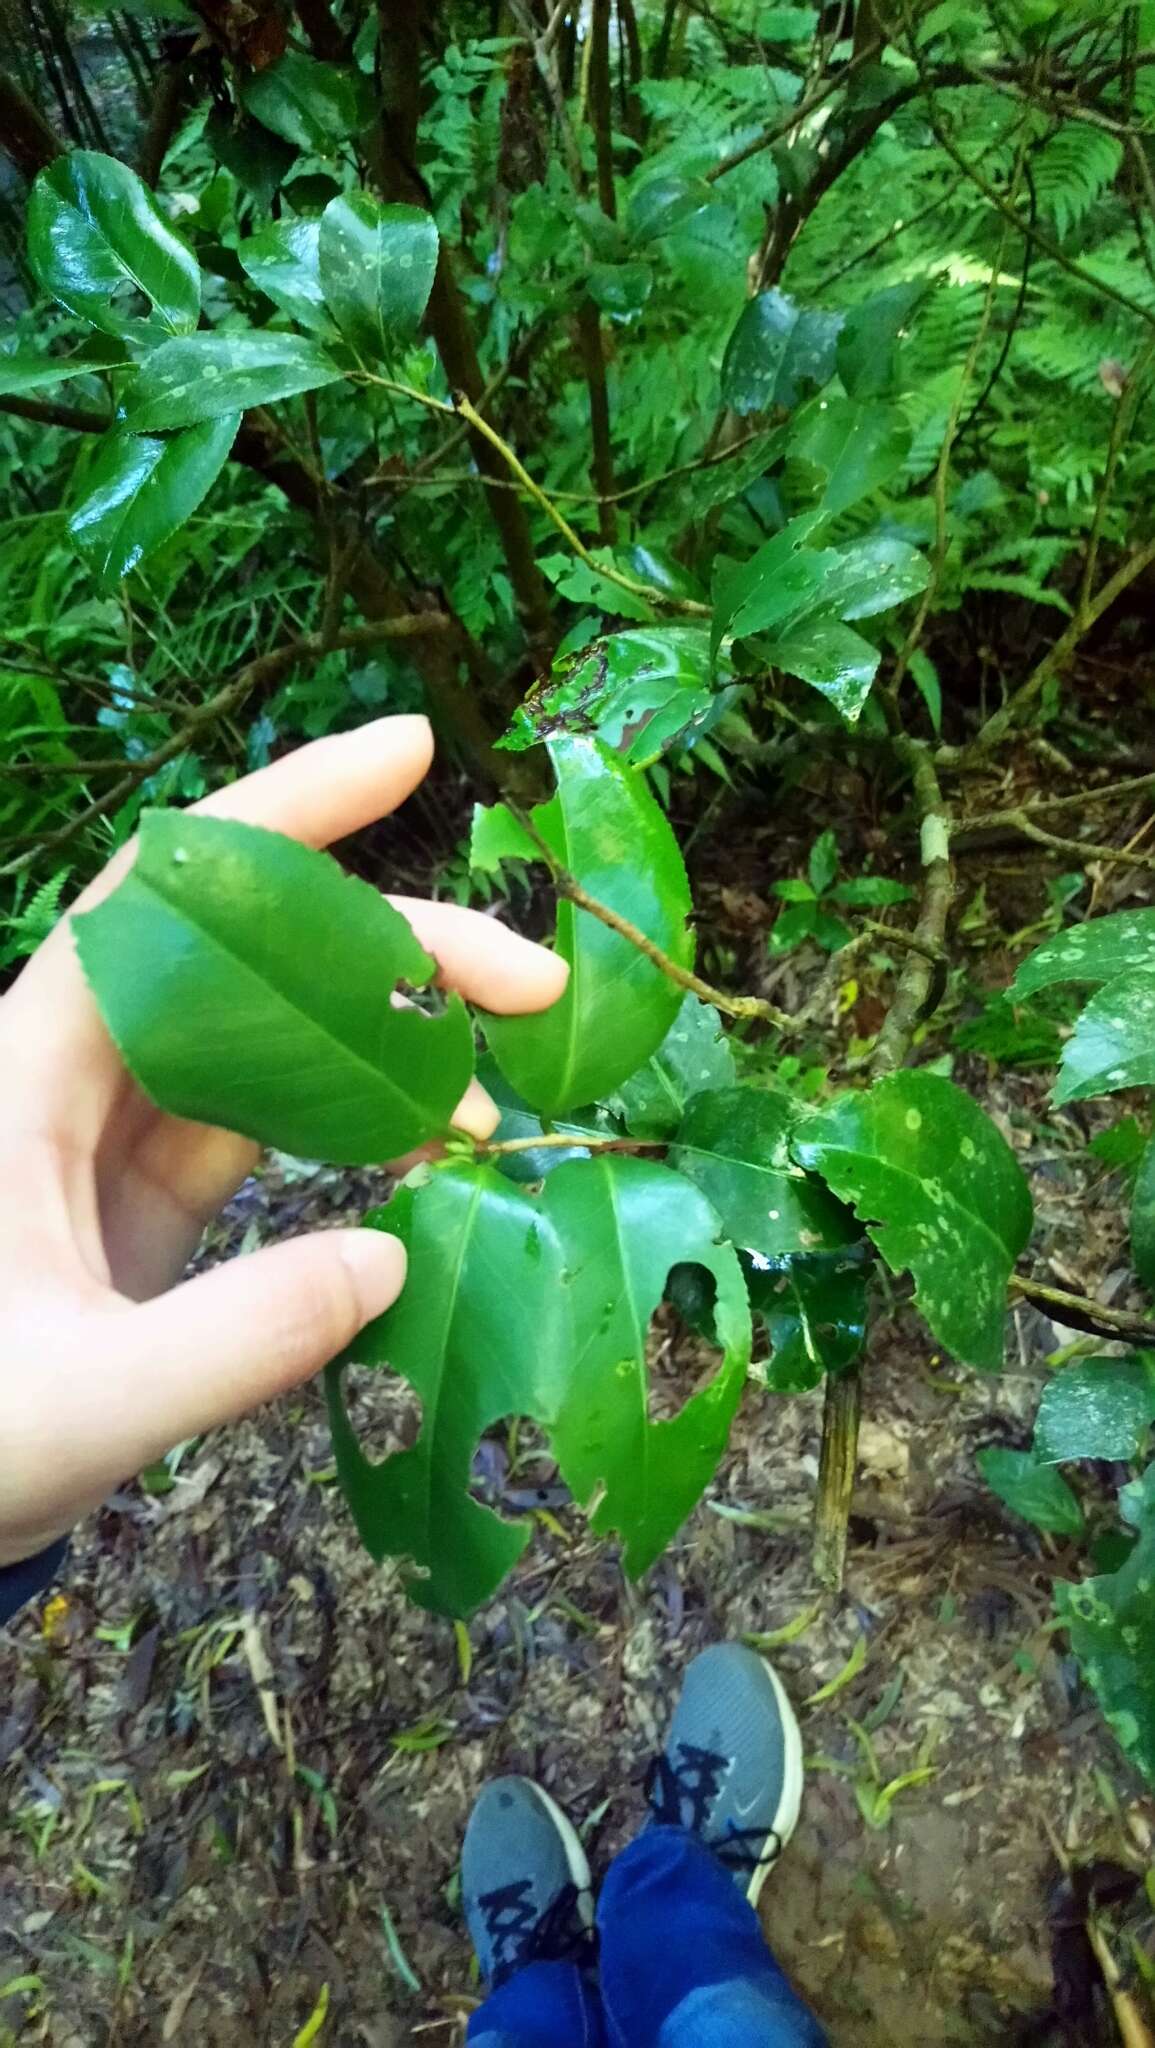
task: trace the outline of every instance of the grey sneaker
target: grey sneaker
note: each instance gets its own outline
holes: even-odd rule
[[[652,1764],[646,1787],[653,1822],[683,1827],[701,1840],[732,1873],[752,1905],[756,1903],[767,1876],[795,1829],[804,1781],[800,1729],[779,1678],[769,1664],[747,1646],[726,1643],[705,1650],[688,1666],[663,1753]]]
[[[527,1963],[540,1960],[586,1960],[594,1911],[589,1870],[582,1844],[568,1820],[545,1791],[527,1777],[509,1776],[485,1784],[470,1815],[463,1845],[461,1871],[464,1913],[485,1983],[494,1989]]]

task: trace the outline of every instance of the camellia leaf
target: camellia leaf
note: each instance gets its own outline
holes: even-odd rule
[[[1014,999],[1026,997],[1045,987],[1064,982],[1104,983],[1146,965],[1155,973],[1155,909],[1138,909],[1094,919],[1065,929],[1039,947],[1018,968],[1009,992]]]
[[[758,549],[754,556],[741,565],[719,559],[714,576],[714,645],[727,633],[739,638],[782,628],[815,608],[826,575],[838,566],[838,554],[832,549],[810,549],[805,544],[819,521],[818,514],[810,513],[792,521]]]
[[[655,1560],[695,1504],[721,1458],[746,1377],[751,1345],[749,1306],[736,1253],[719,1239],[718,1219],[697,1188],[666,1166],[605,1153],[549,1177],[542,1202],[563,1240],[574,1340],[573,1370],[561,1410],[550,1423],[550,1440],[564,1477],[579,1501],[590,1506],[593,1531],[621,1535],[627,1570],[636,1577]],[[714,1331],[724,1357],[716,1375],[669,1419],[649,1420],[645,1344],[650,1318],[662,1297],[668,1274],[677,1262],[704,1268],[715,1284]]]
[[[240,414],[232,413],[164,439],[114,432],[106,437],[97,458],[85,477],[85,493],[70,515],[67,529],[104,584],[115,583],[152,554],[184,524],[200,504],[224,466],[240,423]]]
[[[622,320],[634,317],[642,310],[652,290],[654,275],[651,264],[641,261],[593,263],[590,267],[586,281],[589,296],[597,307],[609,317]]]
[[[354,192],[332,199],[321,217],[319,250],[321,283],[330,313],[352,347],[369,362],[387,362],[416,336],[432,288],[438,260],[439,235],[432,215],[409,205],[384,205],[367,192]]]
[[[617,1090],[609,1105],[632,1136],[660,1141],[674,1137],[690,1099],[705,1090],[726,1088],[736,1081],[733,1055],[715,1009],[688,993],[662,1042],[650,1059]]]
[[[319,222],[297,217],[274,221],[238,244],[237,255],[248,277],[273,303],[310,331],[332,332],[321,283],[318,254]]]
[[[905,328],[927,293],[927,284],[922,280],[891,287],[847,312],[837,343],[837,369],[849,397],[860,399],[890,395],[902,388],[902,343]]]
[[[1155,1361],[1138,1357],[1127,1359],[1084,1359],[1063,1368],[1045,1385],[1036,1420],[1033,1454],[1041,1464],[1054,1464],[1086,1458],[1129,1461],[1137,1455],[1155,1415]]]
[[[881,660],[879,650],[848,626],[835,619],[817,618],[805,621],[773,642],[774,665],[810,684],[829,700],[848,724],[854,724],[860,716]]]
[[[838,1376],[858,1358],[865,1340],[868,1264],[862,1241],[838,1251],[811,1253],[759,1263],[743,1258],[752,1312],[765,1322],[771,1349],[769,1364],[754,1368],[759,1378],[772,1392],[789,1393],[811,1391],[827,1375]]]
[[[1037,1462],[1031,1452],[993,1446],[978,1452],[977,1464],[985,1482],[1004,1503],[1034,1526],[1050,1533],[1071,1536],[1082,1535],[1084,1521],[1079,1502],[1067,1483],[1053,1466]]]
[[[484,1027],[489,1047],[509,1081],[532,1107],[547,1117],[605,1098],[658,1048],[680,1007],[683,992],[642,951],[590,913],[563,897],[558,904],[556,949],[572,970],[565,993],[549,1010],[531,1017],[486,1017]],[[558,786],[556,797],[533,812],[533,824],[560,865],[596,900],[629,922],[681,966],[690,966],[694,948],[687,924],[690,901],[684,866],[670,826],[641,776],[593,739],[565,734],[548,742]],[[503,858],[541,859],[541,851],[502,805],[475,813],[472,854],[473,866],[489,871]]]
[[[357,81],[351,72],[290,49],[274,64],[244,77],[240,94],[245,108],[266,128],[298,148],[330,156],[356,133],[361,124]]]
[[[819,1180],[801,1170],[790,1154],[790,1135],[805,1111],[795,1098],[747,1083],[696,1094],[678,1131],[670,1162],[704,1191],[720,1217],[725,1234],[742,1251],[753,1308],[766,1318],[773,1351],[766,1382],[779,1391],[802,1391],[817,1384],[826,1370],[842,1370],[860,1350],[865,1328],[865,1271],[862,1232],[852,1213]]]
[[[837,339],[843,316],[818,310],[801,309],[786,295],[774,288],[758,295],[745,306],[731,335],[723,361],[721,382],[723,402],[741,415],[765,410],[777,403],[791,408],[797,401],[802,382],[821,388],[833,374]]]
[[[1031,1231],[1032,1207],[1027,1184],[1015,1156],[992,1122],[966,1093],[944,1078],[921,1069],[886,1076],[866,1090],[845,1094],[798,1127],[792,1138],[793,1157],[823,1178],[835,1194],[852,1205],[893,1272],[909,1269],[915,1279],[917,1303],[937,1338],[962,1361],[996,1371],[1003,1362],[1007,1281]]]
[[[1148,966],[1117,976],[1088,1001],[1063,1049],[1058,1080],[1052,1097],[1057,1104],[1155,1082],[1155,962]]]
[[[1140,1157],[1133,1190],[1130,1220],[1131,1249],[1136,1272],[1147,1288],[1155,1292],[1155,1137],[1147,1141]]]
[[[836,557],[822,591],[822,608],[844,620],[856,620],[877,615],[921,593],[929,579],[929,564],[910,544],[890,536],[877,535],[834,550]]]
[[[1150,1647],[1155,1638],[1155,1504],[1150,1466],[1141,1483],[1121,1489],[1120,1506],[1139,1533],[1135,1546],[1118,1571],[1076,1584],[1055,1582],[1056,1609],[1068,1628],[1071,1646],[1126,1757],[1155,1783],[1155,1662]]]
[[[242,334],[200,334],[165,343],[148,356],[137,377],[126,406],[125,422],[135,432],[158,432],[187,426],[340,381],[343,372],[319,342],[309,337],[265,329]]]
[[[219,163],[232,173],[244,190],[251,193],[262,208],[267,208],[297,158],[297,149],[254,119],[234,114],[233,109],[218,105],[213,108],[205,125],[205,140]]]
[[[99,342],[95,348],[87,345],[69,357],[0,354],[0,396],[14,396],[51,387],[78,376],[121,365],[124,361],[123,350],[114,342]]]
[[[708,721],[717,699],[719,679],[731,675],[730,663],[711,661],[708,629],[694,626],[637,627],[606,635],[558,665],[552,676],[529,693],[501,745],[517,752],[561,732],[591,733],[632,763],[650,762],[675,745],[686,745]]]
[[[403,917],[367,884],[345,875],[331,858],[278,834],[226,820],[176,812],[151,812],[144,817],[135,864],[113,895],[74,921],[81,964],[126,1064],[154,1103],[173,1114],[217,1125],[295,1154],[353,1164],[384,1161],[444,1133],[473,1069],[472,1032],[463,1003],[452,996],[438,1017],[389,1002],[397,983],[426,984],[435,968]]]
[[[196,327],[200,309],[200,270],[195,257],[169,226],[150,191],[133,171],[113,157],[90,151],[78,151],[58,158],[38,175],[28,202],[28,258],[41,285],[73,313],[106,332],[119,335],[142,334],[146,325],[132,299],[139,293],[150,302],[162,327],[177,335]]]
[[[408,1590],[415,1603],[462,1618],[491,1596],[526,1547],[530,1525],[508,1523],[469,1497],[470,1470],[482,1431],[506,1415],[545,1419],[559,1410],[572,1368],[572,1333],[561,1240],[546,1208],[489,1167],[457,1166],[436,1172],[424,1188],[404,1188],[373,1220],[402,1237],[408,1252],[407,1284],[394,1307],[364,1329],[326,1377],[338,1473],[363,1542],[374,1557],[407,1557],[423,1576],[409,1579]],[[374,1465],[362,1452],[342,1398],[342,1373],[348,1363],[390,1367],[408,1381],[423,1403],[422,1428],[413,1446]]]
[[[815,397],[795,415],[787,448],[787,485],[793,502],[809,503],[833,517],[871,494],[900,471],[910,449],[911,433],[900,408],[877,400]]]
[[[529,1416],[546,1429],[564,1476],[599,1533],[619,1532],[631,1574],[645,1570],[679,1527],[717,1466],[744,1383],[750,1348],[749,1313],[737,1258],[717,1237],[717,1220],[699,1192],[664,1166],[606,1155],[560,1166],[535,1200],[487,1167],[454,1167],[437,1172],[424,1188],[407,1189],[376,1220],[404,1237],[409,1253],[408,1285],[395,1307],[360,1334],[328,1378],[338,1468],[363,1539],[373,1554],[409,1557],[423,1576],[410,1581],[410,1595],[421,1605],[462,1616],[490,1596],[524,1548],[527,1534],[468,1498],[473,1449],[484,1429],[506,1415]],[[706,1268],[716,1289],[715,1322],[724,1357],[717,1375],[669,1420],[649,1421],[644,1343],[671,1265],[681,1258]],[[423,1401],[423,1426],[413,1447],[373,1466],[360,1450],[341,1397],[341,1373],[350,1362],[391,1367],[406,1378]]]

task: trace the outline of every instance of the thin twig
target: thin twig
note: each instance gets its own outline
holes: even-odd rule
[[[1083,861],[1098,860],[1155,871],[1155,855],[1131,852],[1124,848],[1057,835],[1037,824],[1025,808],[1013,808],[984,814],[979,819],[968,819],[958,830],[1014,830],[1029,840],[1054,851],[1074,855]]]
[[[20,873],[48,853],[70,842],[91,823],[110,812],[145,781],[186,749],[202,729],[234,713],[255,690],[268,684],[299,660],[316,658],[327,651],[319,634],[307,634],[246,664],[203,703],[191,711],[177,731],[148,754],[133,762],[118,782],[59,829],[40,838],[36,845],[0,867],[0,878]],[[404,638],[450,630],[452,623],[443,613],[430,612],[385,619],[345,630],[332,641],[334,647],[363,647],[388,638]]]
[[[1115,1309],[1090,1299],[1024,1277],[1015,1273],[1008,1282],[1011,1293],[1032,1303],[1067,1325],[1104,1338],[1132,1341],[1147,1346],[1155,1345],[1155,1324],[1136,1312]]]

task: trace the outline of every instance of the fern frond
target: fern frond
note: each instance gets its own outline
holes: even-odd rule
[[[1041,214],[1054,225],[1061,241],[1083,220],[1096,200],[1115,182],[1123,157],[1123,145],[1116,137],[1089,123],[1071,122],[1061,127],[1032,159],[1032,171]]]

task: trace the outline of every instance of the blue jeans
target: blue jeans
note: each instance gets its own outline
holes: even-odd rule
[[[756,1915],[725,1868],[692,1836],[677,1827],[651,1826],[611,1865],[599,1900],[600,1985],[571,1963],[534,1962],[509,1978],[474,2015],[468,2030],[469,2048],[828,2048],[825,2032],[792,1989],[764,1941]]]

